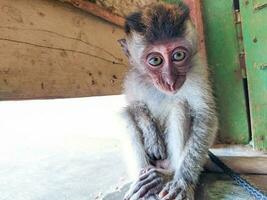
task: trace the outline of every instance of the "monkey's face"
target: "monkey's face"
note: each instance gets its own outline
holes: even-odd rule
[[[182,38],[178,38],[167,41],[164,41],[155,43],[147,46],[147,47],[144,51],[143,55],[141,59],[145,67],[148,74],[152,80],[154,85],[160,90],[165,93],[169,94],[173,94],[177,92],[181,88],[185,81],[187,72],[190,70],[191,65],[192,47],[190,43],[186,39]]]

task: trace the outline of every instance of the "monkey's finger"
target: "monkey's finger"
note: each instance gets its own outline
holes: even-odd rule
[[[157,152],[153,154],[153,160],[156,160],[154,161],[159,160],[160,160],[160,156],[158,152]]]
[[[159,183],[160,185],[160,179],[158,178],[149,183],[141,187],[137,193],[133,195],[133,199],[131,197],[131,200],[136,200],[135,199],[137,200],[143,197],[147,194],[147,192],[153,188],[155,188]]]
[[[154,154],[154,152],[150,152],[152,153],[149,153],[149,157],[151,161],[154,161],[158,160],[157,155]]]
[[[165,148],[164,144],[160,144],[162,145],[158,145],[161,147],[158,149],[160,155],[160,159],[162,160],[167,159],[167,155],[166,146]]]
[[[130,195],[128,194],[126,194],[123,199],[124,200],[130,200]]]
[[[181,191],[175,199],[176,200],[185,200],[186,198],[186,193],[182,191],[182,193]]]
[[[158,186],[148,191],[146,195],[145,194],[145,199],[149,197],[150,196],[154,196],[160,192],[163,186],[163,184],[159,184]]]
[[[146,171],[146,169],[141,169],[139,173],[139,176],[143,175]]]
[[[166,150],[165,149],[161,149],[160,152],[161,161],[162,160],[168,159],[167,158]]]
[[[144,173],[140,176],[139,177],[138,181],[140,181],[147,178],[151,173],[156,171],[157,170],[153,167],[149,168],[147,168],[145,173]]]
[[[155,157],[156,155],[156,160],[161,160],[165,159],[165,153],[161,150],[159,149],[156,154]]]
[[[138,181],[142,181],[142,180],[147,178],[149,175],[147,172],[145,173],[140,176],[139,175]]]
[[[152,181],[157,177],[156,174],[151,174],[151,175],[141,181],[139,181],[137,182],[133,191],[133,193],[137,192],[141,187],[147,184]]]
[[[164,146],[162,146],[164,145],[159,143],[157,149],[156,154],[158,159],[166,159],[164,158],[166,155],[166,151]]]
[[[139,177],[146,173],[147,173],[147,171],[151,168],[149,167],[141,169],[140,174],[139,172]]]
[[[151,161],[155,161],[160,159],[160,151],[158,146],[157,145],[153,145],[149,150],[149,154],[148,154],[151,160]]]
[[[165,197],[168,193],[167,191],[161,191],[159,194],[160,199],[161,198]]]
[[[168,194],[169,190],[169,185],[166,185],[161,191],[159,194],[159,197],[162,198]]]
[[[181,190],[178,189],[174,190],[169,191],[169,193],[165,196],[161,199],[163,200],[174,200],[176,198],[180,191]]]
[[[130,200],[133,194],[131,190],[130,192],[129,192],[124,196],[123,200]]]
[[[133,191],[135,187],[136,183],[135,181],[133,184],[131,184],[130,188],[126,194],[125,193],[124,200],[130,200],[134,193]]]

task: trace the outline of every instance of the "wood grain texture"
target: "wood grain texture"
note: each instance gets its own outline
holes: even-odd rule
[[[102,20],[80,10],[66,4],[51,0],[2,0],[0,3],[0,69],[0,100],[23,99],[49,98],[66,97],[75,97],[117,94],[121,93],[121,84],[127,68],[126,60],[123,56],[117,42],[123,35],[123,31],[117,26],[107,23]]]
[[[220,159],[229,167],[233,170],[238,173],[247,174],[263,174],[267,175],[267,156],[263,157],[251,157],[231,156],[219,156]],[[221,170],[211,161],[209,159],[205,166],[205,169],[207,169],[210,171],[217,172],[221,172]]]
[[[204,30],[202,14],[201,9],[201,4],[200,0],[184,0],[185,3],[189,6],[190,10],[190,16],[192,20],[193,21],[197,31],[198,35],[199,43],[200,54],[202,57],[202,59],[205,63],[207,59],[205,44],[205,41]]]
[[[245,145],[232,145],[219,144],[215,145],[210,149],[212,153],[213,153],[217,156],[229,167],[233,170],[238,173],[245,174],[266,174],[267,176],[267,153],[265,152],[254,150],[251,146]],[[215,172],[221,172],[221,171],[214,163],[209,160],[208,161],[205,166],[205,169]]]
[[[109,9],[91,2],[83,0],[60,0],[60,1],[69,3],[70,4],[74,6],[92,14],[96,16],[100,17],[105,20],[117,25],[122,26],[124,25],[125,19],[121,15],[114,13],[110,10]]]
[[[109,12],[119,16],[125,17],[126,16],[132,12],[143,9],[146,7],[152,6],[151,5],[151,4],[159,2],[161,2],[164,0],[94,0],[90,1],[86,0],[62,0],[65,1],[82,1],[88,3],[92,2],[102,8],[109,11]]]

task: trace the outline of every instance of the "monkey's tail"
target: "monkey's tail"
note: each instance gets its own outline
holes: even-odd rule
[[[212,161],[213,162],[227,174],[239,185],[246,191],[251,195],[257,200],[267,200],[267,195],[262,191],[256,187],[254,186],[245,179],[241,177],[238,173],[235,172],[227,166],[216,156],[211,152],[209,150],[208,154],[210,158]]]

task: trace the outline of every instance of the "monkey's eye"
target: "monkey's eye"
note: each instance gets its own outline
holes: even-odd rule
[[[186,56],[186,52],[180,50],[178,51],[177,51],[174,53],[172,57],[173,61],[177,61],[178,62],[184,60]]]
[[[148,63],[153,66],[158,66],[162,64],[163,60],[160,56],[156,56],[149,58]]]

